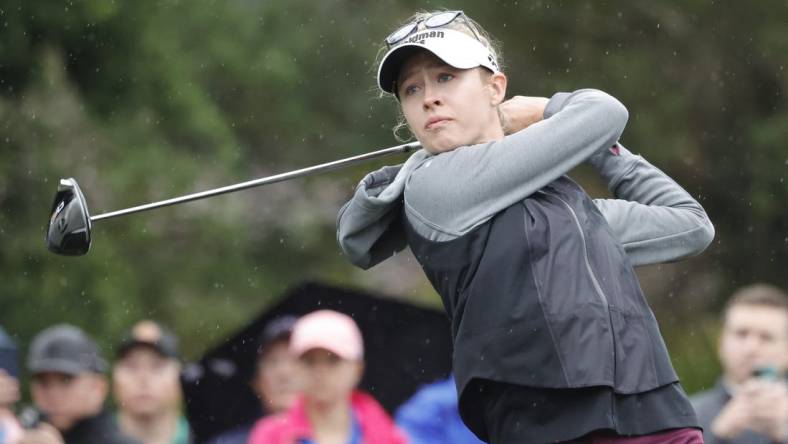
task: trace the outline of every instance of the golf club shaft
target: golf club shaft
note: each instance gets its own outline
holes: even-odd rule
[[[257,179],[237,184],[160,201],[97,215],[90,217],[91,222],[125,215],[202,199],[214,196],[283,181],[295,178],[307,176],[322,172],[330,171],[364,162],[371,159],[388,155],[414,151],[422,146],[417,142],[404,144],[318,165],[313,166],[289,172]]]

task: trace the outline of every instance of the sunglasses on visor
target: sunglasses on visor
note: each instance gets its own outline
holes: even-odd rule
[[[438,12],[426,17],[407,24],[401,27],[389,35],[385,41],[389,48],[403,40],[418,30],[421,23],[424,23],[425,29],[444,27],[458,18],[463,17],[462,21],[472,32],[476,39],[480,41],[480,39],[474,28],[469,24],[463,11],[458,10],[456,11],[448,11]]]

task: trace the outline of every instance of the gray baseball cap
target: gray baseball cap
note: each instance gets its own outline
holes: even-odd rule
[[[28,356],[28,369],[33,375],[48,372],[54,372],[75,375],[87,372],[104,373],[107,369],[107,363],[100,355],[99,349],[95,342],[79,328],[65,323],[48,328],[41,332],[33,339]]]

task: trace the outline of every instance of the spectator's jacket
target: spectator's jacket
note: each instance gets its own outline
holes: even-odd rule
[[[251,421],[250,423],[241,425],[222,432],[217,436],[210,439],[206,444],[246,444],[251,430],[255,423]]]
[[[410,444],[483,444],[465,425],[460,418],[458,408],[458,401],[454,378],[449,378],[425,386],[397,410],[395,418],[397,424],[406,434]]]
[[[313,432],[306,413],[305,399],[301,397],[296,401],[295,405],[282,414],[267,417],[258,421],[254,427],[249,437],[248,444],[298,444],[302,440],[313,440]],[[360,428],[362,437],[361,444],[406,444],[407,441],[401,431],[397,429],[391,419],[378,402],[369,395],[356,390],[351,396],[351,407]]]
[[[746,430],[738,436],[732,439],[724,439],[716,437],[711,430],[711,425],[725,406],[732,398],[726,389],[722,381],[718,381],[714,388],[694,395],[690,399],[696,411],[700,424],[703,428],[704,432],[704,440],[705,444],[788,444],[788,439],[781,442],[773,441],[768,437],[750,430]]]
[[[181,415],[177,419],[176,427],[169,443],[170,444],[194,444],[195,440],[191,431],[189,423],[186,417]],[[119,428],[120,426],[120,422],[116,416],[115,421]]]
[[[124,434],[120,429],[112,414],[104,409],[99,415],[81,420],[68,430],[62,433],[65,444],[140,444],[138,441]]]

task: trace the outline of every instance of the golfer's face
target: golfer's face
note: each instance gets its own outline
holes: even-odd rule
[[[413,56],[403,65],[397,82],[400,101],[404,115],[412,131],[427,151],[435,154],[451,150],[457,147],[490,141],[501,137],[500,124],[494,99],[483,68],[462,70],[451,67],[431,53],[423,51]]]

